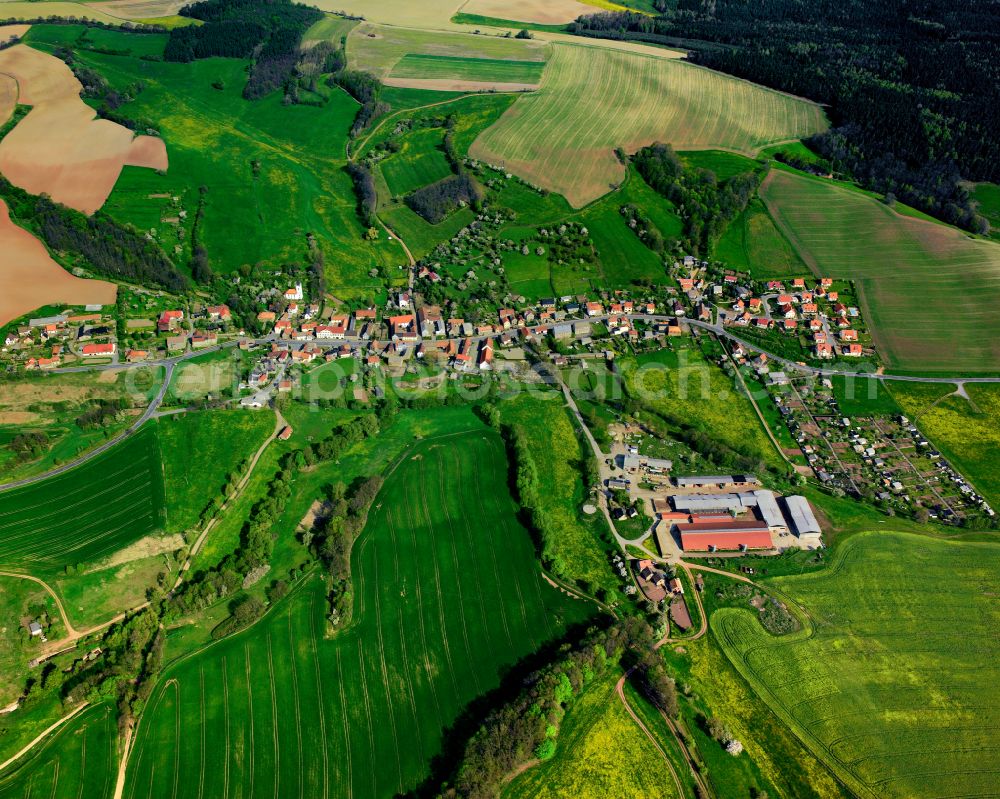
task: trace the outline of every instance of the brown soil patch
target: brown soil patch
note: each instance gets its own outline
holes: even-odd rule
[[[542,3],[538,0],[469,0],[460,10],[464,13],[485,16],[494,18],[544,24],[563,24],[573,21],[580,16],[594,13],[600,9],[572,0],[546,0]]]
[[[48,194],[52,199],[89,214],[101,207],[112,189],[124,165],[128,163],[165,169],[166,155],[162,142],[157,146],[140,137],[133,142],[133,131],[107,120],[95,119],[95,111],[84,103],[80,96],[81,86],[66,64],[55,57],[22,45],[0,51],[0,71],[17,80],[21,103],[32,105],[32,110],[0,143],[0,172],[13,183],[33,194]]]
[[[135,561],[182,549],[185,543],[183,536],[179,534],[163,537],[153,536],[147,536],[117,552],[105,560],[98,563],[88,570],[92,572],[111,568]]]
[[[486,82],[446,79],[396,78],[391,77],[383,79],[383,83],[391,87],[460,92],[476,92],[485,91],[510,92],[534,90],[538,88],[538,84],[494,82]]]
[[[25,425],[38,422],[41,418],[39,414],[26,411],[0,411],[0,425]]]
[[[8,25],[0,25],[0,44],[5,43],[15,38],[19,39],[25,35],[32,26],[29,24],[10,24]]]
[[[76,305],[92,304],[113,305],[116,300],[117,287],[111,282],[77,278],[66,271],[53,260],[44,246],[27,231],[15,225],[10,219],[6,204],[0,199],[0,285],[4,286],[0,294],[0,326],[41,306],[64,303]]]
[[[166,171],[168,167],[168,158],[165,144],[163,140],[157,137],[147,136],[138,136],[131,143],[125,164],[133,166],[144,167],[162,171]]]
[[[11,118],[17,102],[17,83],[11,77],[4,75],[0,75],[0,125],[4,124]]]
[[[176,15],[179,9],[187,4],[187,0],[110,0],[106,2],[100,2],[86,3],[89,7],[115,17],[130,19],[149,19],[160,17]]]
[[[118,375],[118,371],[106,370],[99,373],[98,378],[98,383],[113,384],[117,381]]]

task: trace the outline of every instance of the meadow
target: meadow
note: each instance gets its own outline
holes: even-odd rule
[[[615,687],[619,675],[613,671],[610,675],[590,685],[575,702],[560,725],[556,754],[550,759],[530,768],[510,783],[501,794],[506,799],[549,799],[572,796],[582,799],[601,799],[605,797],[639,797],[648,796],[677,797],[676,788],[667,771],[662,756],[632,718],[616,694]]]
[[[808,274],[809,270],[790,243],[775,224],[762,201],[755,197],[750,202],[747,207],[729,226],[714,247],[713,255],[730,268],[747,272],[755,279],[785,279]]]
[[[427,127],[415,130],[400,138],[401,149],[378,164],[392,197],[400,197],[416,189],[447,177],[453,172],[442,147],[444,129]]]
[[[508,83],[537,84],[541,78],[544,67],[543,62],[430,55],[426,54],[407,54],[395,64],[389,74],[389,78],[450,79],[472,81],[486,83]]]
[[[41,575],[50,574],[67,566],[96,561],[144,537],[162,529],[165,523],[164,492],[159,449],[155,432],[151,427],[146,427],[118,445],[66,473],[20,488],[0,493],[0,565]]]
[[[381,284],[367,274],[372,269],[406,262],[399,244],[387,240],[365,241],[349,176],[345,173],[347,134],[359,105],[343,91],[331,91],[323,103],[282,106],[280,92],[253,103],[242,99],[246,61],[216,58],[182,64],[80,51],[76,61],[101,73],[114,87],[122,90],[140,80],[145,88],[118,112],[154,123],[166,143],[171,165],[165,174],[126,166],[104,209],[120,221],[133,223],[144,230],[156,219],[154,238],[171,251],[180,246],[179,261],[184,264],[191,250],[191,226],[201,204],[204,212],[197,234],[209,253],[212,270],[224,274],[247,264],[279,265],[286,260],[307,258],[306,231],[314,232],[325,254],[329,289],[341,297],[362,294]],[[34,26],[31,45],[50,50],[54,48],[52,26]],[[180,206],[165,217],[162,196],[180,197]],[[178,220],[180,210],[186,211],[186,219]]]
[[[466,79],[500,80],[484,73],[482,65],[476,66],[479,60],[489,63],[501,61],[517,64],[524,62],[536,62],[534,67],[523,65],[517,68],[522,71],[534,69],[540,74],[546,57],[546,44],[540,41],[475,35],[470,32],[452,33],[363,23],[352,30],[348,38],[347,54],[350,68],[369,71],[382,78],[390,76],[400,66],[411,69],[419,63],[424,69],[434,69],[432,62],[438,61],[440,69],[450,63],[452,71],[460,67],[462,71],[477,76]],[[396,75],[396,77],[454,77],[454,74],[428,74],[422,70],[414,75]],[[496,69],[508,69],[505,65],[495,64]]]
[[[930,400],[908,383],[893,383],[891,387],[892,396],[908,417],[957,469],[963,473],[989,502],[994,509],[1000,508],[1000,387],[992,384],[965,384],[968,399],[953,394]],[[939,386],[941,395],[947,394],[952,386]]]
[[[977,204],[977,211],[988,220],[991,228],[989,236],[995,240],[1000,240],[1000,185],[989,183],[978,183],[973,190],[973,196]]]
[[[594,524],[586,522],[580,507],[586,502],[581,470],[582,448],[561,393],[525,394],[498,405],[504,425],[521,426],[527,434],[528,447],[539,474],[546,478],[539,481],[539,489],[548,524],[553,532],[551,547],[552,555],[561,563],[567,579],[583,581],[593,593],[601,589],[613,596],[618,589],[618,583],[611,570],[606,551],[611,547],[600,535],[611,536],[603,519],[597,518]]]
[[[226,487],[275,429],[274,415],[269,411],[211,410],[167,416],[156,421],[156,433],[163,458],[163,472],[166,491],[167,530],[182,531],[197,525],[204,509],[223,496]]]
[[[538,92],[524,96],[495,124],[474,142],[470,155],[503,166],[533,184],[562,194],[577,208],[599,197],[623,180],[625,168],[613,153],[618,146],[629,152],[658,141],[666,141],[679,150],[728,149],[751,155],[767,144],[820,132],[827,124],[819,106],[677,60],[602,48],[555,44]]]
[[[42,796],[63,798],[82,797],[89,799],[108,799],[114,793],[117,764],[116,744],[117,724],[113,704],[102,703],[85,709],[59,729],[14,768],[0,775],[0,799],[9,799]]]
[[[682,346],[677,350],[666,350],[640,355],[633,359],[623,360],[619,366],[629,394],[638,399],[640,403],[672,424],[690,428],[706,435],[741,455],[784,470],[784,462],[768,437],[749,400],[730,377],[726,376],[719,367],[709,362],[695,346]]]
[[[516,521],[516,507],[506,491],[506,460],[499,436],[482,428],[468,433],[424,439],[409,449],[387,478],[352,557],[355,605],[353,627],[326,638],[324,582],[316,572],[250,630],[180,660],[162,675],[141,722],[128,771],[125,797],[176,796],[183,785],[201,795],[391,796],[415,788],[428,774],[430,759],[440,752],[443,734],[471,699],[496,686],[502,669],[589,616],[593,606],[566,596],[545,584],[536,564],[528,534]]]
[[[23,686],[23,674],[26,663],[36,656],[41,644],[38,638],[31,638],[22,620],[40,620],[47,638],[56,639],[65,636],[65,629],[57,608],[51,596],[43,587],[32,581],[16,577],[0,576],[0,627],[3,631],[0,641],[0,709],[19,699]]]
[[[866,321],[883,361],[891,368],[912,372],[991,373],[1000,370],[1000,318],[994,309],[1000,301],[1000,247],[994,242],[975,240],[954,228],[899,213],[874,198],[827,180],[773,169],[759,192],[776,223],[816,275],[855,280],[860,292]]]
[[[1000,547],[994,544],[955,543],[912,535],[882,531],[858,534],[839,546],[826,569],[807,575],[777,578],[767,581],[805,609],[811,626],[780,638],[768,635],[749,611],[733,608],[718,609],[711,617],[711,628],[735,667],[785,723],[859,797],[940,797],[993,795],[1000,789],[1000,773],[988,756],[1000,719],[993,688],[996,678],[1000,601],[990,587],[1000,562]]]

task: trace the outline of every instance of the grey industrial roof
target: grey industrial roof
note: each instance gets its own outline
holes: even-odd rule
[[[703,475],[695,476],[679,477],[675,478],[678,486],[693,485],[718,484],[747,483],[758,483],[757,478],[752,475]]]
[[[793,495],[785,497],[785,503],[788,510],[793,530],[798,537],[809,534],[820,534],[822,530],[806,498],[802,496]]]
[[[769,528],[776,528],[787,529],[787,524],[776,500],[774,492],[767,490],[758,490],[752,493],[756,500],[757,509],[763,521],[767,522]]]

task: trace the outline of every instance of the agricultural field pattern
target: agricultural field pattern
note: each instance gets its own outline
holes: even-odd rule
[[[0,0],[0,799],[987,799],[1000,796],[1000,148],[1000,21],[986,4],[590,0]]]

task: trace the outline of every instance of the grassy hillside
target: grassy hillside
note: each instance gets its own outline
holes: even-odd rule
[[[488,82],[536,84],[540,80],[545,63],[537,61],[528,61],[446,56],[423,54],[406,54],[392,69],[388,76],[396,78],[449,79]]]
[[[677,797],[676,788],[667,771],[662,756],[630,716],[614,690],[618,675],[613,673],[609,678],[597,682],[587,688],[568,713],[561,725],[556,753],[553,758],[529,769],[509,784],[502,795],[505,799],[549,799],[571,796],[581,799],[601,799],[605,797]]]
[[[634,359],[622,360],[620,367],[629,394],[673,426],[690,428],[707,435],[740,455],[784,469],[784,464],[754,411],[749,399],[736,387],[733,378],[727,377],[717,365],[708,362],[697,347],[681,345],[677,350],[665,350],[641,355]]]
[[[583,580],[593,590],[603,589],[612,595],[619,587],[604,551],[606,545],[600,536],[608,534],[605,521],[597,515],[584,517],[580,509],[585,500],[581,469],[582,449],[560,393],[552,392],[547,395],[534,396],[525,394],[499,405],[503,424],[521,426],[528,434],[528,447],[539,474],[546,477],[539,482],[542,502],[550,528],[554,531],[551,549],[554,557],[560,562],[566,580]]]
[[[749,272],[754,279],[785,278],[807,274],[809,270],[789,241],[777,227],[761,200],[756,197],[750,201],[746,210],[734,219],[715,245],[713,255],[728,267]]]
[[[176,664],[160,681],[140,726],[128,776],[125,797],[172,796],[186,787],[203,795],[390,796],[414,788],[427,775],[430,759],[440,752],[442,735],[472,698],[497,685],[501,669],[587,616],[590,606],[557,592],[541,579],[527,534],[516,522],[514,504],[504,489],[507,463],[499,437],[483,430],[416,443],[387,480],[352,558],[355,593],[354,627],[326,640],[323,582],[315,575],[255,627]]]
[[[855,279],[862,291],[868,326],[873,332],[881,355],[889,367],[924,372],[995,372],[1000,370],[1000,317],[995,310],[1000,300],[1000,245],[971,238],[948,226],[901,215],[873,198],[822,179],[773,169],[760,193],[777,224],[817,275]]]
[[[767,634],[750,612],[733,608],[716,611],[711,618],[712,629],[730,659],[757,692],[824,762],[861,797],[905,797],[986,796],[1000,791],[1000,773],[985,759],[1000,718],[993,691],[1000,634],[1000,601],[990,586],[1000,562],[1000,545],[960,544],[911,535],[883,532],[856,535],[838,549],[833,562],[821,572],[769,581],[808,613],[811,628],[779,638]]]
[[[194,526],[207,506],[217,498],[221,499],[228,480],[238,476],[238,472],[274,430],[274,414],[268,411],[239,411],[221,410],[182,414],[158,419],[156,430],[163,459],[163,470],[166,490],[167,526],[172,531],[182,531]]]
[[[201,206],[204,213],[196,234],[209,253],[212,270],[223,273],[258,262],[276,266],[289,259],[301,259],[307,251],[306,232],[314,233],[325,253],[329,288],[339,296],[363,293],[379,284],[368,275],[373,267],[406,262],[401,249],[396,242],[364,240],[350,178],[345,172],[347,134],[359,105],[343,92],[324,89],[329,98],[321,104],[282,105],[280,92],[254,103],[242,99],[246,62],[234,59],[206,59],[186,64],[170,63],[81,51],[75,56],[80,65],[98,70],[116,88],[124,90],[140,81],[144,88],[117,113],[155,124],[166,143],[170,164],[166,174],[126,166],[104,209],[114,217],[148,232],[183,265],[190,256],[192,227]],[[52,50],[61,34],[51,26],[37,26],[31,30],[32,46]]]
[[[496,125],[484,132],[474,143],[471,155],[495,163],[504,163],[506,168],[534,184],[563,194],[577,207],[601,196],[623,178],[624,168],[613,153],[618,146],[630,153],[647,144],[664,140],[679,150],[727,148],[751,154],[768,144],[822,130],[827,123],[819,106],[676,60],[605,49],[556,44],[538,92],[520,98]]]

